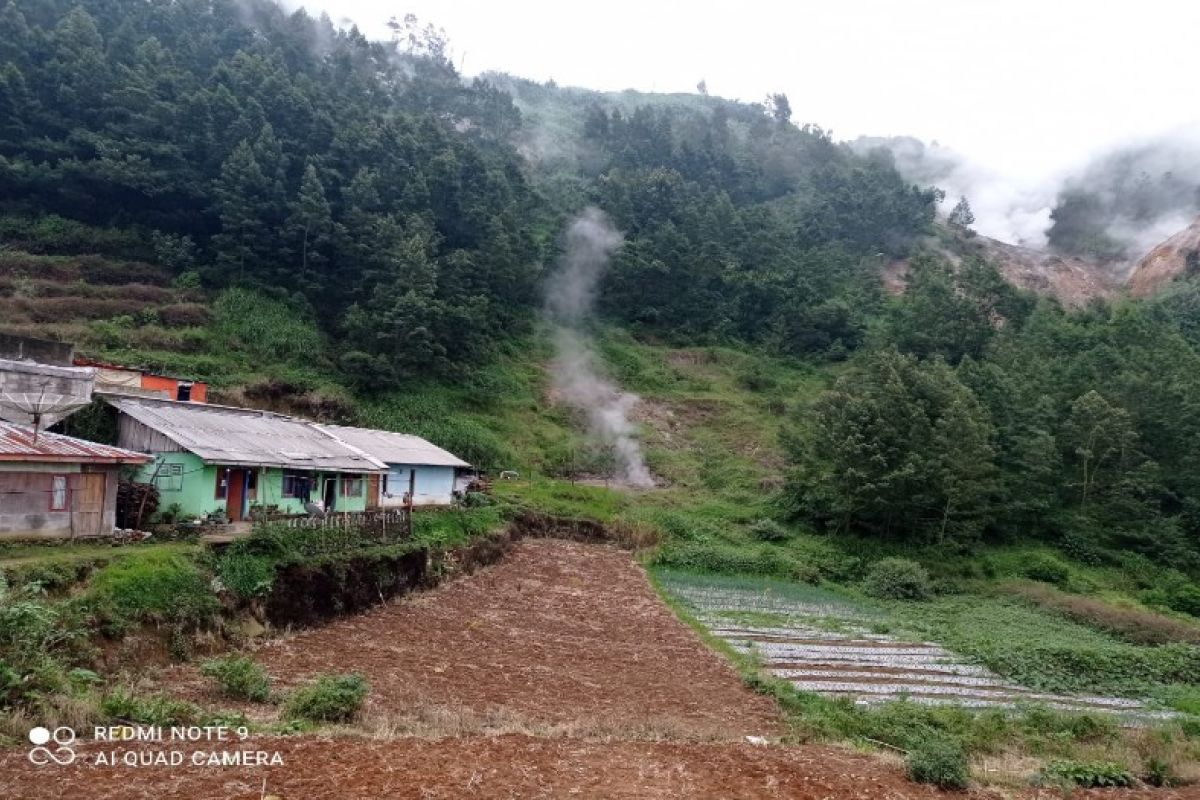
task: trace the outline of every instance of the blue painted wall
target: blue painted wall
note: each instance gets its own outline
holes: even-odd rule
[[[414,505],[451,505],[455,479],[455,468],[449,467],[415,465],[388,464],[389,472],[387,478],[387,494],[381,494],[381,505],[385,507],[399,506],[403,504],[403,495],[409,490],[411,473],[415,470],[415,482]]]

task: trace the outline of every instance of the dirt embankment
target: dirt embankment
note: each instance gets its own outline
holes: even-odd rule
[[[418,589],[431,589],[443,581],[494,563],[503,558],[516,541],[529,537],[550,537],[575,541],[601,543],[614,538],[605,526],[590,520],[560,518],[526,510],[504,530],[479,538],[467,545],[448,550],[421,548],[398,554],[373,554],[289,564],[280,569],[266,598],[246,609],[261,621],[279,627],[309,627],[368,609]]]

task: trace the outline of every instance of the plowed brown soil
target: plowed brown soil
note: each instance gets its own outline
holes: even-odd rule
[[[114,768],[85,765],[86,753],[73,767],[31,767],[22,752],[0,755],[0,797],[76,800],[125,800],[129,798],[235,799],[240,800],[334,798],[349,800],[484,798],[786,798],[790,800],[911,800],[954,797],[999,799],[1007,796],[975,789],[967,793],[949,793],[905,781],[900,769],[871,756],[831,747],[758,747],[747,744],[607,741],[509,735],[493,737],[405,738],[379,742],[367,739],[300,737],[255,740],[254,747],[280,751],[285,765],[273,767]],[[1101,790],[1073,792],[1070,800],[1185,800],[1199,796],[1195,790]],[[1027,800],[1052,800],[1061,794],[1031,790],[1020,795]]]
[[[771,702],[744,689],[731,667],[709,649],[662,605],[629,554],[603,547],[549,540],[526,541],[500,564],[427,593],[271,643],[255,653],[281,688],[295,685],[321,671],[360,671],[371,681],[371,697],[363,725],[343,736],[253,737],[242,747],[281,754],[283,766],[191,766],[192,752],[238,746],[138,745],[138,753],[173,750],[183,753],[184,766],[100,766],[96,755],[114,747],[84,741],[74,765],[33,766],[22,749],[0,753],[0,798],[318,798],[832,798],[937,798],[943,793],[907,782],[897,764],[837,747],[752,746],[743,736],[779,734],[779,717]],[[200,700],[213,699],[192,668],[172,670],[161,676],[163,686]],[[274,707],[262,706],[258,716],[274,716]],[[1187,796],[1155,793],[1156,800]]]
[[[368,714],[379,719],[444,708],[461,717],[464,713],[539,726],[580,727],[595,731],[639,730],[695,739],[740,739],[745,735],[774,735],[780,731],[774,703],[743,688],[730,664],[709,649],[664,606],[627,552],[606,547],[539,538],[520,542],[500,564],[438,588],[332,624],[275,640],[254,653],[283,692],[321,672],[360,671],[371,684]],[[190,698],[203,700],[209,684],[190,668],[169,673],[165,679]]]

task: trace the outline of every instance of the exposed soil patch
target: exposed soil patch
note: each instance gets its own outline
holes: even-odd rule
[[[256,800],[268,795],[289,800],[384,798],[744,798],[792,798],[799,800],[910,800],[957,797],[999,799],[1005,795],[977,789],[961,793],[948,793],[906,781],[900,768],[881,759],[835,747],[756,747],[749,744],[603,741],[509,735],[437,739],[408,738],[385,741],[349,738],[299,737],[255,740],[253,747],[282,754],[282,767],[103,767],[92,764],[95,748],[84,749],[73,766],[32,767],[22,751],[0,754],[0,797],[61,799],[128,800],[135,798],[239,799]],[[1197,797],[1194,790],[1075,791],[1073,800],[1120,797],[1124,800],[1182,800]],[[1028,799],[1061,797],[1058,793],[1030,789],[1016,796]]]
[[[627,551],[551,539],[521,541],[501,564],[426,592],[320,628],[271,641],[254,653],[282,689],[293,687],[322,672],[362,672],[371,684],[369,711],[376,715],[402,715],[437,704],[488,715],[503,712],[535,724],[570,724],[581,722],[611,730],[650,729],[694,739],[737,739],[745,735],[770,735],[780,732],[774,703],[743,688],[733,669],[678,621],[660,601]],[[205,681],[190,667],[169,672],[168,681],[198,700],[207,696]]]
[[[33,767],[15,752],[0,759],[0,796],[18,798],[88,798],[92,800],[127,800],[131,798],[261,798],[266,778],[266,794],[290,800],[318,798],[540,798],[555,797],[618,798],[842,798],[858,800],[933,798],[945,796],[935,790],[906,782],[899,769],[870,757],[834,748],[755,747],[747,744],[699,744],[584,741],[564,738],[546,739],[512,735],[431,740],[413,738],[385,741],[303,738],[257,740],[256,747],[281,751],[285,764],[274,767],[119,768],[97,767],[81,762],[69,767]],[[48,786],[47,769],[54,769],[54,787]]]

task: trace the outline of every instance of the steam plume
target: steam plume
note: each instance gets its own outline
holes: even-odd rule
[[[623,243],[623,238],[600,209],[587,208],[570,223],[566,235],[566,248],[557,270],[548,280],[545,307],[548,318],[555,324],[554,339],[556,354],[553,366],[554,387],[568,403],[586,413],[591,433],[614,450],[618,480],[631,486],[650,487],[654,482],[645,462],[629,413],[639,400],[636,396],[622,391],[610,381],[602,377],[598,358],[586,332],[586,326],[592,315],[598,284],[608,266],[612,254]]]
[[[862,154],[881,147],[890,152],[897,170],[908,180],[922,186],[935,185],[946,191],[945,211],[963,194],[970,200],[979,233],[1010,243],[1092,257],[1100,256],[1119,269],[1120,263],[1138,258],[1167,237],[1187,226],[1200,212],[1200,125],[1191,125],[1148,138],[1121,142],[1057,173],[1040,176],[1003,175],[947,147],[909,137],[860,137],[849,145]]]
[[[884,148],[892,154],[896,168],[905,179],[921,186],[936,186],[946,191],[942,212],[948,212],[962,195],[968,198],[976,219],[975,228],[979,233],[1008,243],[1037,248],[1045,248],[1058,185],[1057,178],[1018,179],[1000,174],[952,149],[934,142],[928,144],[912,137],[860,137],[849,144],[857,152],[866,153],[876,148]]]

